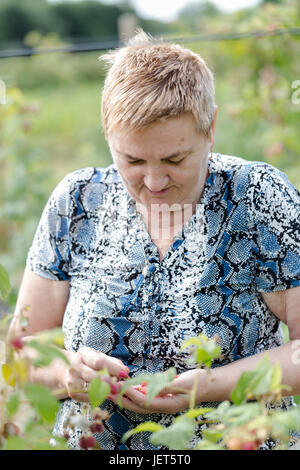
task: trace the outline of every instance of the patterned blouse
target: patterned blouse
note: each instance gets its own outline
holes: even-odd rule
[[[184,340],[202,333],[209,337],[219,335],[223,358],[214,361],[213,368],[281,345],[283,341],[280,322],[265,304],[260,293],[284,290],[300,285],[300,194],[283,173],[266,163],[249,161],[231,156],[212,154],[209,160],[209,173],[201,200],[192,216],[177,235],[162,261],[143,222],[139,225],[135,203],[127,191],[114,164],[104,168],[84,168],[68,174],[54,190],[45,208],[27,259],[27,264],[34,273],[51,280],[70,280],[70,293],[63,320],[66,349],[75,351],[85,345],[122,360],[129,367],[131,376],[147,372],[153,373],[175,367],[178,374],[194,367],[186,361],[187,355],[179,351]],[[103,433],[94,435],[103,449],[114,450],[129,450],[156,449],[149,441],[149,433],[139,433],[121,444],[123,434],[143,421],[150,420],[169,426],[175,415],[159,414],[136,414],[106,400],[102,406],[110,415]],[[62,404],[53,433],[61,435],[70,415],[81,414],[82,404],[67,398]],[[70,432],[69,444],[73,448],[79,448],[80,427]],[[291,397],[284,397],[282,403],[283,408],[294,405]],[[148,260],[148,271],[143,274],[145,255]],[[217,406],[217,403],[207,403],[203,406]]]

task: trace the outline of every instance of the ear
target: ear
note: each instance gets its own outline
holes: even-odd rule
[[[215,133],[216,123],[218,111],[218,107],[219,106],[215,105],[214,110],[214,117],[211,126],[211,134],[210,138],[211,144],[211,148],[213,148],[214,142],[215,138],[214,140]]]

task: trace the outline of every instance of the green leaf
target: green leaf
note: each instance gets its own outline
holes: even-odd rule
[[[217,408],[207,414],[206,418],[207,418],[210,420],[214,420],[219,421],[223,420],[224,417],[228,411],[230,409],[231,405],[229,401],[224,401],[220,403],[220,404]]]
[[[58,328],[54,328],[47,330],[42,331],[35,334],[35,338],[39,344],[54,344],[62,348],[64,347],[64,334],[61,328],[59,326]]]
[[[30,448],[24,440],[24,439],[18,436],[11,436],[9,437],[8,437],[4,446],[4,450],[30,450]]]
[[[177,373],[175,368],[171,368],[164,372],[160,372],[153,374],[142,374],[134,377],[130,379],[126,380],[122,387],[121,393],[119,394],[123,395],[130,386],[141,384],[143,382],[147,382],[147,395],[146,405],[149,405],[152,399],[162,390],[166,387],[169,386],[174,379]]]
[[[162,445],[167,447],[172,450],[185,450],[188,444],[194,433],[195,427],[194,421],[190,419],[185,416],[180,416],[176,418],[172,424],[163,430],[157,431],[150,436],[150,442],[154,445]]]
[[[54,439],[52,435],[51,438],[51,450],[67,450],[68,448],[67,449],[66,439],[58,436],[54,436],[56,437]]]
[[[12,320],[13,316],[13,314],[4,313],[2,317],[0,323],[0,329],[5,329],[10,320]]]
[[[256,419],[261,415],[261,407],[259,403],[255,402],[248,403],[240,405],[230,405],[230,402],[226,401],[220,404],[215,410],[206,414],[206,418],[212,421],[221,422],[228,427],[237,426],[241,426],[247,423],[251,420]]]
[[[197,337],[190,338],[184,341],[182,345],[181,350],[182,351],[192,346],[192,350],[190,351],[191,357],[188,361],[190,363],[196,363],[201,366],[210,367],[214,359],[220,358],[221,352],[221,348],[217,344],[215,339],[208,339],[205,335],[201,334]]]
[[[37,384],[27,384],[24,390],[26,396],[29,400],[34,408],[44,420],[51,423],[54,422],[59,406],[59,402],[55,399],[49,390],[41,385]]]
[[[255,402],[250,402],[252,403],[248,403],[238,406],[231,406],[224,414],[222,420],[223,423],[229,425],[240,426],[261,415],[261,407],[259,403]]]
[[[246,397],[249,386],[254,375],[254,372],[250,371],[249,371],[242,373],[235,387],[232,391],[230,397],[231,401],[236,405],[239,405],[245,401],[246,401]]]
[[[191,409],[185,413],[184,417],[185,416],[190,419],[194,419],[196,418],[212,411],[214,411],[214,408],[202,407],[203,408],[199,408]]]
[[[217,429],[211,428],[207,428],[209,429],[204,429],[202,433],[204,439],[205,439],[216,444],[223,436],[223,431]]]
[[[8,295],[11,289],[11,287],[8,273],[6,271],[2,265],[0,263],[0,297],[3,299],[5,299]]]
[[[203,439],[197,443],[194,449],[195,450],[224,450],[224,448],[223,447],[212,442],[208,440]]]
[[[155,422],[148,421],[143,423],[142,423],[133,429],[129,431],[124,434],[121,441],[124,442],[131,436],[140,432],[154,432],[159,431],[164,429],[163,426]]]
[[[286,430],[299,430],[300,428],[300,410],[299,408],[295,408],[287,411],[280,411],[276,412],[271,415],[271,418],[273,425],[279,425],[286,428]]]
[[[7,411],[10,418],[18,411],[20,404],[20,400],[19,395],[16,391],[16,393],[13,393],[9,398],[6,404]]]
[[[273,366],[272,373],[271,389],[274,390],[275,390],[280,387],[282,379],[282,371],[281,367],[279,363],[277,363]]]
[[[88,396],[89,394],[90,405],[91,403],[92,408],[94,408],[101,405],[110,393],[110,388],[109,384],[101,380],[101,378],[96,377],[90,382]]]
[[[238,405],[246,401],[250,397],[259,399],[264,395],[277,391],[282,387],[280,384],[282,376],[281,368],[279,364],[272,365],[269,358],[268,354],[265,354],[263,358],[259,362],[254,370],[245,372],[240,377],[236,386],[232,392],[230,397],[233,403]]]
[[[26,426],[23,436],[23,440],[30,449],[35,450],[66,450],[66,442],[64,438],[56,436],[53,439],[53,425],[49,423],[41,422],[40,423],[35,420],[29,425],[31,426]]]
[[[29,341],[27,345],[37,350],[39,354],[37,358],[34,361],[34,366],[39,367],[49,365],[55,358],[59,358],[68,364],[70,363],[67,358],[60,349],[50,344],[45,343],[39,343],[36,339]]]

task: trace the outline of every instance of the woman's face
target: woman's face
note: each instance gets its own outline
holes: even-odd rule
[[[207,165],[209,152],[213,141],[214,123],[212,127],[212,138],[210,139],[196,131],[194,117],[190,114],[184,114],[179,117],[160,122],[156,122],[149,127],[145,129],[129,133],[116,128],[109,136],[108,141],[112,156],[129,194],[135,199],[138,205],[149,211],[152,204],[167,204],[169,207],[178,203],[183,209],[185,204],[194,204],[199,201],[208,175]]]

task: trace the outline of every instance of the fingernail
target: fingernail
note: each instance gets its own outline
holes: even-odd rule
[[[122,370],[119,374],[120,379],[121,378],[123,378],[127,377],[128,373],[126,371]]]

